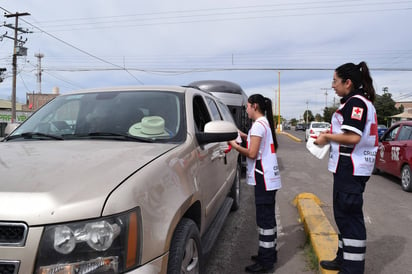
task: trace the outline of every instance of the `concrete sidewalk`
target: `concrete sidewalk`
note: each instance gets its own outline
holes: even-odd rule
[[[335,259],[338,242],[338,236],[321,208],[321,202],[317,196],[311,193],[301,193],[294,198],[294,203],[298,210],[300,216],[301,222],[303,222],[305,230],[309,237],[315,253],[319,261],[324,260],[331,260]],[[334,274],[339,272],[335,271],[326,270],[319,266],[320,273],[325,274]]]

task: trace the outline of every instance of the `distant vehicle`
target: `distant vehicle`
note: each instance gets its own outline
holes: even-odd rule
[[[284,124],[283,126],[283,130],[290,130],[291,128],[290,124]]]
[[[382,124],[378,124],[378,135],[380,139],[385,132],[386,132],[387,128],[386,126]]]
[[[330,124],[326,122],[311,122],[306,130],[305,135],[305,140],[306,142],[309,138],[309,136],[313,136],[313,135],[317,136],[322,132],[327,130],[330,129]]]
[[[295,131],[301,130],[304,131],[306,130],[306,125],[302,123],[298,123],[295,127]]]
[[[401,179],[402,190],[410,192],[412,191],[411,175],[412,176],[411,170],[412,162],[412,121],[403,121],[393,125],[385,132],[380,140],[380,142],[376,157],[374,173],[376,174],[381,171],[391,174]]]

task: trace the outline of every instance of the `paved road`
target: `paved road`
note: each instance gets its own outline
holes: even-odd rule
[[[301,179],[297,180],[295,175],[288,176],[289,166],[301,156],[297,155],[288,155],[297,147],[300,155],[306,153],[305,149],[302,143],[297,143],[285,136],[279,136],[279,142],[281,147],[278,152],[283,188],[277,194],[278,249],[278,262],[275,267],[275,272],[282,274],[306,273],[310,274],[315,272],[308,269],[303,249],[306,239],[306,235],[302,225],[299,221],[299,216],[296,208],[292,203],[294,197],[299,194],[301,189]],[[205,270],[206,274],[229,273],[244,273],[245,266],[254,263],[248,258],[256,253],[258,245],[255,218],[255,213],[253,187],[248,186],[243,182],[241,191],[241,208],[230,215],[212,251]],[[304,165],[296,170],[297,175]]]
[[[275,273],[286,274],[315,273],[308,269],[305,256],[302,249],[307,237],[299,220],[298,212],[292,203],[296,195],[303,192],[311,192],[318,196],[324,204],[322,208],[332,224],[336,229],[332,214],[332,175],[327,170],[327,159],[318,160],[307,152],[304,142],[298,143],[283,135],[278,135],[280,146],[278,153],[280,162],[283,187],[277,194],[278,246],[278,262],[275,268]],[[412,234],[409,230],[412,226],[412,193],[403,192],[398,183],[398,179],[384,175],[373,175],[368,183],[365,195],[364,211],[368,234],[367,251],[366,274],[412,273]],[[256,252],[257,242],[257,236],[255,226],[253,188],[242,184],[241,209],[230,215],[216,243],[206,264],[205,273],[244,273],[244,267],[251,263],[250,256]],[[304,132],[289,131],[289,133],[304,139]]]

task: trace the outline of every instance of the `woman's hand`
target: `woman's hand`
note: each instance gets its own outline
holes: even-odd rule
[[[233,147],[235,147],[237,144],[236,140],[232,140],[227,143]]]
[[[324,145],[328,143],[329,142],[327,138],[327,136],[329,133],[329,131],[324,131],[326,132],[321,132],[314,142],[314,144],[319,145]]]

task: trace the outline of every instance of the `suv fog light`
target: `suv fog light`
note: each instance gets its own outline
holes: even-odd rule
[[[73,232],[69,227],[65,226],[59,226],[55,228],[54,243],[54,249],[58,252],[62,254],[68,254],[73,251],[74,247],[75,249],[76,243],[75,238]]]

